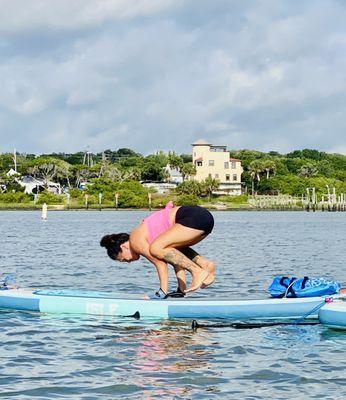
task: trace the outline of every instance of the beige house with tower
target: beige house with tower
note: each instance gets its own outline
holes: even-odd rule
[[[198,181],[202,181],[209,177],[220,181],[220,185],[217,193],[221,194],[238,195],[242,194],[241,178],[243,170],[241,163],[241,160],[230,157],[230,153],[225,146],[213,145],[204,140],[199,140],[192,144],[193,150],[192,148],[193,163],[196,168],[196,174],[194,178]]]

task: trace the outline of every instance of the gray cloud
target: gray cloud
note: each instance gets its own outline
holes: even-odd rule
[[[0,1],[2,11],[0,18],[0,151],[11,150],[13,146],[23,152],[78,151],[90,146],[91,151],[128,147],[145,154],[161,149],[189,152],[191,143],[202,136],[215,144],[225,144],[232,148],[286,151],[306,147],[329,151],[346,152],[344,137],[345,123],[343,112],[345,108],[346,32],[345,26],[346,6],[338,1],[208,1],[151,1],[147,0],[95,1]]]

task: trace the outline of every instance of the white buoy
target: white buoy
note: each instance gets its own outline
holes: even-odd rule
[[[43,203],[42,208],[42,220],[47,220],[47,204],[45,203]]]

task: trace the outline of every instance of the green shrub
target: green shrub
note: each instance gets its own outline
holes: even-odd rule
[[[120,184],[119,182],[115,182],[105,178],[97,178],[93,179],[91,184],[87,185],[87,186],[84,192],[88,194],[98,195],[98,193],[103,193],[101,194],[106,195],[106,193],[113,193],[117,191],[118,191]]]
[[[172,195],[166,195],[163,194],[159,195],[153,195],[152,200],[152,207],[155,208],[161,208],[165,206],[168,202],[172,200],[175,205],[176,203],[176,202],[174,198],[172,198]]]
[[[203,190],[202,183],[199,182],[195,180],[188,180],[190,181],[185,181],[178,185],[176,189],[176,193],[180,195],[190,195],[199,196],[202,194]]]
[[[140,182],[134,181],[115,182],[104,178],[99,178],[97,179],[93,179],[92,184],[87,187],[82,196],[84,198],[85,193],[89,194],[89,204],[93,204],[98,203],[98,199],[99,193],[102,193],[102,205],[114,205],[115,201],[115,194],[118,193],[119,197],[118,205],[125,208],[132,207],[138,208],[139,207],[144,207],[148,205],[148,200],[147,196],[148,190],[141,185]]]
[[[64,204],[65,200],[66,200],[66,196],[62,195],[56,195],[56,194],[44,191],[38,195],[38,198],[36,204],[38,204],[39,205],[44,203],[49,204]]]
[[[187,205],[198,205],[199,203],[199,199],[197,196],[193,195],[184,194],[177,197],[175,203],[176,206]]]
[[[245,204],[247,203],[248,195],[244,194],[242,195],[235,195],[237,196],[231,195],[223,195],[218,197],[217,200],[219,202],[228,203]]]
[[[122,189],[124,190],[119,190],[119,195],[118,204],[120,208],[138,208],[147,207],[148,205],[148,201],[146,196],[139,196],[137,195],[133,192],[127,189]]]
[[[122,190],[127,190],[131,191],[137,195],[147,195],[148,191],[148,189],[143,186],[140,182],[136,181],[123,181],[119,186],[119,190],[124,189]]]
[[[98,199],[98,195],[89,195],[88,193],[88,206],[98,204],[99,200]],[[83,196],[83,204],[85,204],[85,196]]]
[[[32,200],[32,196],[28,194],[26,194],[22,192],[8,192],[0,194],[0,202],[8,204],[11,203],[28,203]]]
[[[243,195],[229,196],[229,200],[227,201],[234,203],[240,204],[241,203],[247,203],[248,195],[245,194]]]
[[[83,200],[85,195],[84,191],[79,189],[69,189],[69,192],[72,200],[73,199]]]

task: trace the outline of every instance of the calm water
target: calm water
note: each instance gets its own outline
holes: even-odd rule
[[[328,330],[320,326],[294,327],[275,327],[242,331],[227,329],[201,329],[194,333],[190,328],[191,321],[140,321],[108,319],[93,317],[69,317],[0,311],[0,398],[37,399],[66,398],[73,399],[109,399],[121,397],[128,399],[206,399],[216,396],[232,399],[346,399],[346,333]],[[196,247],[203,255],[215,260],[218,266],[218,279],[212,287],[195,295],[202,296],[241,298],[260,298],[266,295],[266,287],[275,274],[308,275],[327,275],[346,284],[345,246],[346,238],[346,213],[214,212],[216,223],[214,233]],[[40,221],[40,212],[0,212],[1,272],[15,272],[21,286],[44,288],[77,288],[138,293],[152,293],[158,289],[156,273],[153,266],[143,260],[129,265],[119,265],[107,258],[99,243],[100,237],[106,233],[131,230],[148,212],[50,212],[46,222]],[[173,274],[170,285],[175,286]],[[114,329],[106,329],[105,325],[111,325]]]

